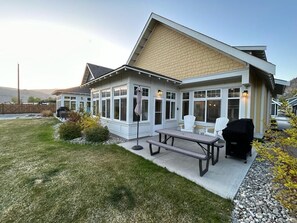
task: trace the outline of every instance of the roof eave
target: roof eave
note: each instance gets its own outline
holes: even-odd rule
[[[150,77],[154,77],[159,79],[159,80],[163,79],[169,82],[173,82],[175,84],[181,84],[182,82],[182,81],[175,79],[163,76],[158,74],[143,70],[144,69],[139,69],[135,67],[132,67],[128,65],[124,65],[122,66],[95,79],[83,85],[80,86],[83,87],[89,87],[99,81],[104,80],[113,76],[123,70],[131,70],[139,73],[140,74],[145,74],[149,76]]]

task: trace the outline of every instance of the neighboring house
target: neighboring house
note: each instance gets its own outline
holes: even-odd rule
[[[81,111],[90,112],[91,108],[90,88],[83,87],[77,86],[79,87],[75,87],[66,89],[60,89],[56,90],[51,94],[56,96],[56,109],[60,108],[61,107],[67,107],[72,111]]]
[[[56,95],[56,108],[63,107],[68,107],[70,110],[75,111],[80,111],[91,112],[91,109],[92,110],[94,115],[100,114],[99,113],[98,108],[96,104],[97,103],[93,103],[94,108],[92,109],[91,108],[91,104],[90,89],[87,87],[77,86],[79,87],[74,87],[72,88],[55,90],[52,94],[52,95]],[[98,66],[93,64],[87,63],[86,66],[85,70],[84,75],[87,79],[83,79],[83,82],[88,82],[93,80],[108,72],[112,71],[112,69],[101,66]],[[96,97],[92,99],[95,101]]]
[[[276,99],[272,99],[271,108],[271,115],[272,117],[276,117],[278,114],[279,108],[280,110],[281,103],[282,102],[280,102]]]
[[[209,126],[214,124],[217,117],[228,117],[230,121],[242,118],[252,118],[255,126],[255,136],[261,137],[265,130],[266,125],[270,120],[271,102],[272,96],[277,94],[274,80],[275,70],[275,65],[267,61],[264,46],[231,46],[195,31],[155,14],[151,14],[126,64],[97,77],[93,77],[90,72],[85,72],[82,82],[82,86],[89,87],[91,91],[92,104],[101,114],[101,120],[109,129],[113,133],[128,139],[136,138],[136,117],[134,113],[136,102],[136,94],[135,90],[139,85],[142,89],[142,114],[140,118],[140,137],[153,135],[158,128],[177,128],[178,124],[182,122],[185,115],[190,114],[196,116],[196,125]],[[86,71],[89,67],[87,64]]]
[[[287,99],[288,102],[290,107],[292,108],[292,112],[296,115],[297,115],[297,95],[294,96],[294,97]]]

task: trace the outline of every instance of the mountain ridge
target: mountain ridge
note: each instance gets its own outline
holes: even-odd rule
[[[26,103],[27,102],[29,97],[31,96],[36,97],[42,99],[46,99],[50,97],[54,97],[54,96],[50,94],[57,89],[20,89],[20,95],[22,102]],[[13,97],[17,97],[17,88],[5,87],[0,86],[0,103],[9,103]]]

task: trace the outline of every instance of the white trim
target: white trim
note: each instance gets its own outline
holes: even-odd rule
[[[271,95],[268,89],[267,90],[267,115],[266,119],[267,125],[269,123],[270,119],[271,109],[272,105],[271,100]]]
[[[86,64],[88,68],[91,75],[92,75],[92,79],[95,79],[95,77],[92,72],[88,64],[89,63]]]
[[[228,55],[236,58],[249,64],[250,64],[267,73],[275,75],[275,65],[241,51],[236,48],[214,39],[203,34],[193,30],[167,19],[156,14],[152,13],[147,22],[133,50],[128,59],[127,63],[129,66],[132,61],[132,58],[135,54],[138,47],[141,41],[148,30],[148,27],[156,21],[160,22],[179,32],[188,36],[192,38],[197,41],[201,42],[207,45]]]
[[[139,69],[124,65],[120,67],[99,77],[80,86],[87,86],[102,80],[102,79],[106,79],[113,76],[115,74],[119,74],[119,71],[125,70],[124,71],[130,70],[138,72],[140,74],[145,74],[149,76],[150,77],[155,77],[159,79],[164,79],[164,80],[173,82],[175,84],[181,84],[182,82],[182,81],[168,77],[163,76],[153,73]]]
[[[261,106],[260,121],[260,133],[262,134],[264,131],[264,109],[265,103],[262,102],[264,102],[263,100],[265,97],[265,85],[266,84],[262,83],[262,87],[261,98]]]
[[[268,48],[265,46],[232,46],[240,50],[247,51],[264,51]]]
[[[236,77],[243,76],[249,76],[249,71],[247,67],[246,69],[236,70],[236,71],[220,73],[216,74],[199,77],[190,78],[184,79],[183,78],[182,83],[181,85],[193,83],[200,82],[211,81],[221,79]]]
[[[279,79],[275,79],[275,84],[280,85],[286,86],[290,86],[290,81],[287,81]]]

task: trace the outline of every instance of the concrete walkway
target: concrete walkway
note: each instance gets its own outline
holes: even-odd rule
[[[149,145],[146,141],[148,139],[158,140],[158,136],[155,137],[143,138],[139,140],[139,144],[143,146],[144,150],[132,150],[131,148],[136,144],[136,140],[120,143],[119,145],[130,151],[147,159],[162,167],[166,168],[170,171],[175,173],[187,179],[224,198],[228,198],[233,200],[243,180],[256,156],[256,153],[253,149],[252,157],[248,156],[246,165],[243,160],[229,157],[225,159],[225,148],[220,149],[220,153],[219,162],[214,166],[210,164],[208,172],[201,178],[199,174],[199,160],[180,154],[166,150],[161,148],[161,152],[158,155],[150,156]],[[177,146],[191,150],[201,151],[196,143],[175,139],[175,146]]]
[[[26,119],[41,118],[41,114],[39,113],[24,113],[22,114],[0,114],[0,120],[5,120],[20,119]]]

